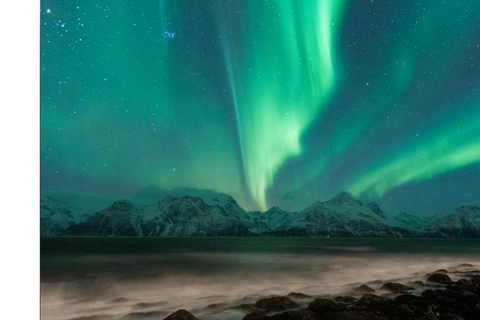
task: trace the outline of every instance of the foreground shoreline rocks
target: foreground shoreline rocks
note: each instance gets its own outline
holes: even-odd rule
[[[426,282],[418,280],[408,284],[385,282],[377,292],[366,285],[360,285],[361,290],[352,290],[351,295],[332,297],[322,297],[316,298],[300,293],[292,293],[286,296],[276,296],[259,299],[256,303],[237,307],[247,312],[242,320],[321,320],[378,320],[391,319],[400,320],[404,319],[419,320],[459,320],[480,319],[480,270],[473,270],[472,265],[463,264],[457,267],[466,269],[449,272],[455,275],[458,280],[454,281],[450,278],[447,270],[438,270],[430,274],[425,275]],[[165,320],[193,320],[197,319],[194,315],[185,310],[180,310],[168,316]]]

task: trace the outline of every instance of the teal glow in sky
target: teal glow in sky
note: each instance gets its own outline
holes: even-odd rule
[[[179,187],[210,189],[231,194],[247,209],[265,209],[275,204],[294,211],[345,190],[366,201],[376,200],[388,211],[402,210],[422,214],[447,211],[456,205],[480,199],[480,2],[473,0],[441,3],[433,0],[411,1],[362,1],[336,0],[300,1],[207,0],[203,1],[72,1],[64,2],[41,0],[41,182],[43,190],[69,190],[105,194],[127,195],[152,184],[168,189]]]

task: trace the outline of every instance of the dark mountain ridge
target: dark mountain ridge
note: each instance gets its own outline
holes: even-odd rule
[[[71,205],[62,198],[56,198],[50,195],[41,198],[41,236],[73,235],[78,236],[156,236],[160,237],[245,236],[312,237],[436,237],[473,238],[480,237],[480,203],[462,206],[449,214],[426,219],[404,213],[392,216],[381,210],[380,206],[373,202],[366,205],[344,191],[326,202],[317,201],[300,212],[289,212],[275,206],[264,212],[246,212],[231,196],[211,191],[198,192],[198,196],[184,195],[168,195],[154,202],[152,200],[158,190],[152,189],[142,195],[142,201],[131,200],[114,201],[111,205],[103,209],[86,214],[79,203]],[[75,210],[83,210],[80,216]]]

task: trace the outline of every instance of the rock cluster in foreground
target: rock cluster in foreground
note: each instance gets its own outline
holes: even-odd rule
[[[281,297],[277,296],[262,299],[251,305],[243,305],[238,307],[248,312],[242,320],[313,320],[317,319],[326,320],[379,320],[388,319],[457,320],[480,319],[480,271],[476,270],[464,271],[454,271],[458,276],[459,272],[462,278],[455,282],[442,270],[438,270],[434,273],[427,275],[427,282],[416,281],[412,284],[418,289],[399,283],[387,282],[380,289],[386,294],[376,294],[374,290],[364,284],[354,291],[351,296],[342,296],[331,299],[323,298],[314,299],[300,293],[294,293]],[[180,310],[165,319],[193,320],[198,319],[186,310]]]

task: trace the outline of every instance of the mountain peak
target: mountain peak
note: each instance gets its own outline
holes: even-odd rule
[[[352,195],[346,192],[342,192],[340,193],[329,200],[327,202],[338,206],[345,205],[345,204],[352,205],[363,205],[360,201],[355,199]]]
[[[132,209],[136,206],[131,201],[127,200],[118,200],[120,201],[116,201],[107,209],[111,210],[118,211],[127,211]]]
[[[269,209],[266,211],[270,212],[274,212],[283,211],[279,206],[275,205],[276,206],[273,206]]]
[[[167,196],[162,200],[159,201],[159,203],[170,203],[174,202],[183,203],[187,202],[196,203],[204,203],[204,201],[202,198],[193,196],[186,195],[180,196],[171,195]]]

